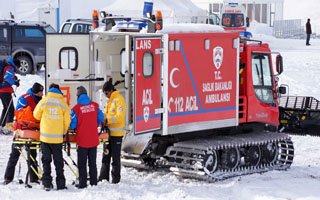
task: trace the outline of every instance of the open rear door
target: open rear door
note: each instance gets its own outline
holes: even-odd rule
[[[46,86],[47,90],[51,83],[55,83],[60,85],[60,88],[63,93],[68,104],[72,106],[76,105],[76,88],[81,85],[85,87],[90,94],[90,80],[89,53],[89,34],[47,34],[46,43]]]
[[[134,41],[135,60],[134,79],[134,129],[136,134],[157,130],[161,128],[161,79],[161,38],[159,37],[148,38],[135,38]]]

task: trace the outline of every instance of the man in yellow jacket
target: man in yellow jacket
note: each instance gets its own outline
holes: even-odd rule
[[[42,155],[43,170],[44,172],[42,179],[42,183],[46,191],[52,190],[53,186],[52,184],[51,167],[52,156],[53,157],[56,170],[56,178],[57,190],[63,189],[67,188],[65,186],[64,166],[62,154],[62,146],[64,134],[66,133],[70,124],[70,110],[67,104],[64,99],[61,91],[58,84],[50,84],[48,94],[38,103],[35,109],[33,114],[36,119],[40,121],[40,136]]]
[[[99,181],[105,179],[109,182],[110,165],[111,159],[112,157],[112,169],[111,173],[112,179],[112,183],[116,184],[120,182],[121,176],[120,174],[121,170],[121,164],[120,160],[121,152],[122,137],[124,136],[125,132],[126,106],[125,101],[120,92],[115,89],[111,79],[103,85],[103,91],[108,99],[107,105],[106,106],[104,112],[106,123],[110,131],[109,143],[106,147],[109,153],[107,155],[103,154],[102,160],[102,164],[99,177]]]

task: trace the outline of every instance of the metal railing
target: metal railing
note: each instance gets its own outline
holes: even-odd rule
[[[305,32],[304,27],[302,24],[302,20],[300,19],[295,19],[291,20],[278,20],[274,21],[273,34],[276,38],[286,38],[303,39],[306,37],[306,33]]]

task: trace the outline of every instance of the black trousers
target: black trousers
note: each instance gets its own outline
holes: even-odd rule
[[[52,184],[51,167],[52,157],[55,166],[56,172],[56,179],[57,189],[64,189],[65,187],[65,182],[66,182],[64,174],[64,162],[62,154],[62,144],[51,144],[42,142],[41,144],[42,156],[43,169],[44,173],[42,178],[42,182],[44,187],[50,187]]]
[[[112,167],[111,173],[112,179],[112,183],[119,183],[121,178],[121,161],[120,157],[121,155],[121,151],[122,137],[116,137],[110,136],[109,140],[109,144],[105,147],[108,151],[108,152],[107,156],[104,152],[102,159],[102,164],[99,177],[99,181],[105,179],[109,181],[110,167],[110,162]],[[112,164],[111,162],[111,158],[112,160]]]
[[[311,34],[307,34],[306,43],[307,45],[311,44],[308,42],[310,42],[310,38]]]
[[[14,116],[14,106],[12,98],[12,94],[10,93],[0,93],[0,97],[3,107],[3,108],[0,121],[2,127],[4,127],[6,123],[8,123],[13,122]]]
[[[11,180],[11,182],[14,178],[15,170],[15,168],[20,156],[20,154],[15,144],[12,144],[10,156],[8,161],[4,177],[7,180]],[[38,167],[37,166],[36,155],[37,157],[37,152],[35,149],[31,149],[33,150],[30,150],[30,154],[35,160],[35,162],[34,163],[31,159],[31,165],[37,172]],[[38,180],[38,176],[34,173],[34,171],[30,169],[30,182],[34,182]],[[33,147],[35,146],[30,146]]]
[[[79,188],[83,188],[87,186],[87,159],[88,161],[89,171],[90,181],[90,185],[97,185],[97,167],[96,163],[97,153],[97,149],[96,147],[90,148],[84,148],[79,146],[77,150],[78,167],[79,175]]]

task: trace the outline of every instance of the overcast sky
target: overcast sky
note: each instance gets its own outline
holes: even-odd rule
[[[316,30],[317,34],[320,34],[320,0],[285,0],[284,3],[284,18],[287,19],[302,19],[305,21],[309,18],[311,19],[311,23],[314,28],[313,27],[314,33]]]

